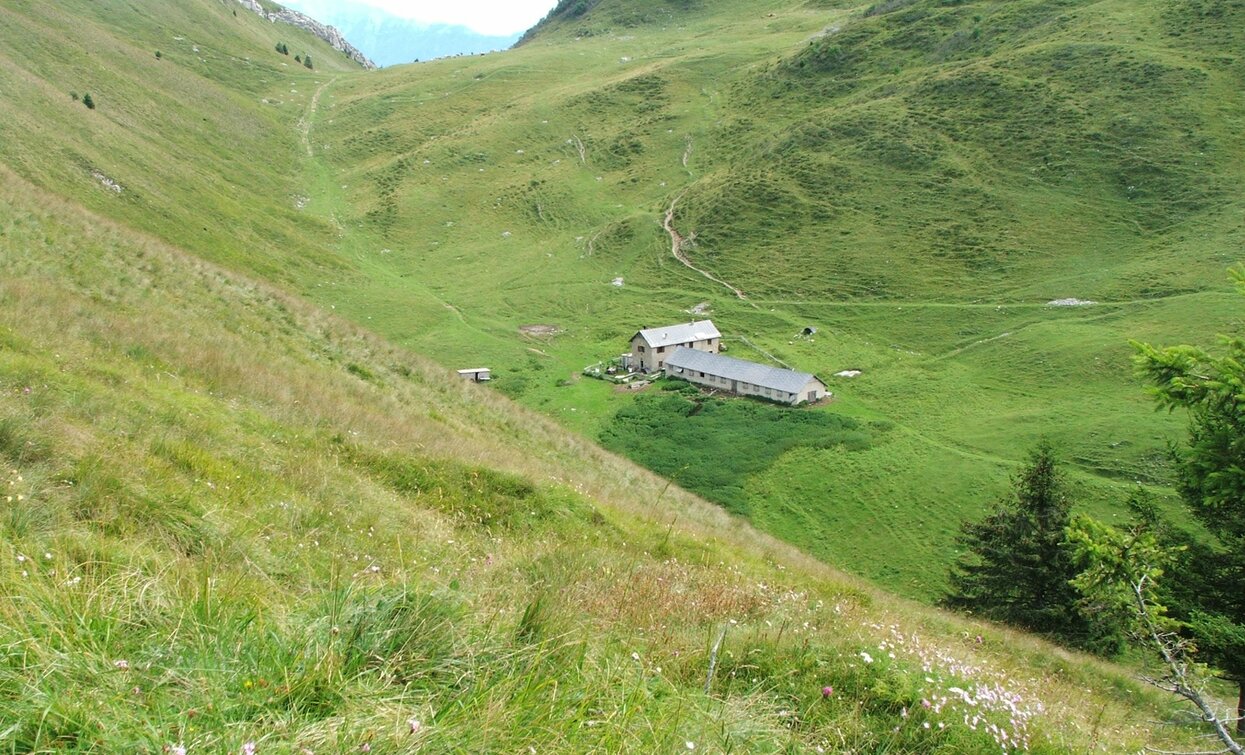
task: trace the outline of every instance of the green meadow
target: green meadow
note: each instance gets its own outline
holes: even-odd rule
[[[960,521],[978,516],[1004,491],[1015,465],[1041,436],[1053,439],[1068,464],[1085,508],[1110,517],[1136,483],[1167,499],[1164,448],[1183,429],[1179,418],[1156,414],[1131,374],[1129,338],[1175,343],[1236,326],[1239,313],[1224,273],[1241,238],[1239,107],[1240,62],[1221,45],[1240,36],[1239,9],[1198,10],[1178,3],[903,3],[866,7],[777,3],[662,6],[630,13],[605,3],[578,16],[552,18],[514,51],[342,79],[326,89],[314,132],[323,164],[341,179],[321,199],[344,227],[339,245],[359,266],[353,276],[306,286],[304,293],[449,366],[491,365],[500,391],[593,438],[617,431],[636,397],[578,377],[582,366],[621,352],[636,328],[690,319],[695,306],[715,319],[734,354],[763,361],[773,358],[827,378],[838,401],[818,411],[885,423],[893,429],[872,447],[832,458],[793,454],[749,473],[745,508],[757,524],[837,564],[913,596],[937,596]],[[675,259],[662,220],[670,208],[695,271]],[[630,457],[644,462],[657,450],[632,444]],[[863,370],[854,380],[831,377],[848,368]],[[700,271],[743,291],[744,299]],[[1067,298],[1093,304],[1050,306]]]

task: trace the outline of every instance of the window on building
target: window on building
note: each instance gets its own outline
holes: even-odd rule
[[[638,345],[638,352],[641,353],[645,353],[647,348],[643,345]]]
[[[657,354],[661,354],[665,352],[665,348],[664,346],[662,347],[658,347],[657,350]]]

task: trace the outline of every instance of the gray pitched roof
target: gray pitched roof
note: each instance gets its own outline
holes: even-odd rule
[[[649,346],[653,347],[674,345],[716,338],[720,338],[720,333],[709,319],[664,327],[641,330],[636,334],[644,339]]]
[[[679,347],[665,361],[666,370],[677,368],[700,372],[769,388],[788,393],[799,393],[811,380],[816,379],[813,374],[774,367],[699,350]]]

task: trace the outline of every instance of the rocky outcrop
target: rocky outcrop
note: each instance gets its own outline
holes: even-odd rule
[[[378,67],[360,51],[348,42],[336,28],[322,23],[302,13],[278,6],[271,12],[266,10],[258,0],[237,0],[241,5],[272,22],[279,22],[289,24],[310,32],[367,69],[374,69]]]

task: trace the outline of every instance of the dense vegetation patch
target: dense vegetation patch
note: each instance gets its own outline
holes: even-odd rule
[[[504,530],[526,529],[570,519],[585,519],[593,513],[587,504],[569,492],[536,486],[529,479],[483,467],[467,465],[448,459],[429,459],[394,453],[383,454],[350,448],[345,454],[361,469],[377,477],[400,494],[412,496],[419,502],[449,514],[459,525]]]
[[[869,447],[871,432],[856,420],[824,411],[778,406],[751,399],[722,399],[703,396],[687,382],[670,380],[663,386],[664,390],[643,395],[635,403],[619,411],[600,435],[603,445],[739,514],[748,513],[746,483],[751,477],[765,471],[786,452],[801,447],[821,449],[841,445],[857,451]]]

